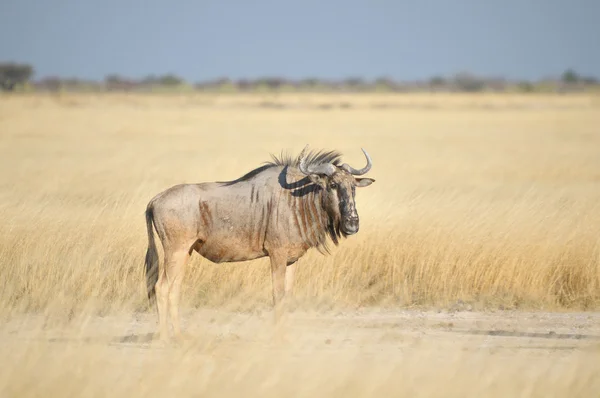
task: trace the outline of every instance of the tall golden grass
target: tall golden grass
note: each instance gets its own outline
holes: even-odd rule
[[[298,263],[297,303],[352,307],[369,305],[446,306],[461,300],[477,308],[507,308],[592,309],[600,305],[600,103],[596,97],[442,96],[345,96],[350,109],[263,109],[264,97],[241,97],[254,107],[240,106],[236,96],[208,98],[203,96],[65,95],[57,97],[29,96],[0,98],[0,199],[0,305],[7,310],[75,309],[92,304],[100,309],[126,304],[139,308],[146,306],[142,269],[146,243],[143,213],[146,203],[156,193],[176,183],[234,179],[284,150],[296,154],[305,145],[342,150],[346,161],[359,166],[365,161],[359,147],[366,147],[375,161],[370,175],[377,183],[356,193],[362,231],[341,243],[330,257],[311,252]],[[185,306],[221,305],[235,301],[249,306],[270,305],[268,260],[216,265],[195,255],[188,269],[183,296]],[[397,104],[392,108],[360,107],[371,102]],[[299,99],[294,95],[270,98],[283,104]],[[314,96],[313,102],[337,101],[336,97]],[[410,101],[440,106],[413,108]],[[299,98],[307,104],[311,96]],[[219,101],[230,106],[214,106]]]
[[[456,327],[486,329],[497,327],[597,334],[597,315],[511,315],[511,311],[486,321],[480,312],[471,318],[421,311],[427,309],[524,309],[553,311],[598,310],[600,301],[600,101],[595,96],[443,95],[200,95],[64,95],[0,96],[0,353],[0,397],[95,396],[353,396],[402,395],[419,397],[510,396],[595,396],[599,388],[598,346],[525,339],[492,341],[436,331]],[[155,350],[146,346],[145,333],[155,331],[156,314],[147,308],[143,268],[146,243],[144,208],[154,194],[177,183],[235,179],[281,151],[297,153],[306,145],[343,151],[346,163],[363,165],[362,146],[373,156],[373,185],[356,192],[362,230],[337,246],[329,257],[310,251],[297,265],[296,305],[301,309],[320,311],[311,321],[294,318],[288,347],[265,344],[261,325],[272,302],[268,259],[217,265],[194,255],[188,268],[183,291],[184,326],[195,339],[178,349]],[[360,311],[383,311],[383,315],[363,316]],[[416,310],[397,319],[403,307]]]

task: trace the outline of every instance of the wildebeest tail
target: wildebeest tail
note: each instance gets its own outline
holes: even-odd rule
[[[154,236],[153,225],[153,211],[151,206],[148,206],[145,213],[148,237],[148,246],[145,259],[145,272],[148,298],[152,306],[155,301],[155,286],[158,279],[158,274],[159,260]]]

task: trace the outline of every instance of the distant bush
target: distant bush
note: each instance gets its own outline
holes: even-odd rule
[[[392,91],[396,89],[396,83],[392,78],[386,77],[380,77],[375,80],[374,85],[374,89],[377,91]]]
[[[33,75],[34,74],[34,70],[32,66],[27,64],[19,64],[10,62],[12,63],[0,63],[0,89],[4,91],[13,91],[18,86],[27,84]]]
[[[517,84],[518,91],[527,93],[535,91],[535,86],[530,82],[526,81],[522,81]]]
[[[364,79],[363,79],[359,77],[351,77],[342,81],[342,86],[348,89],[353,91],[356,90],[363,90],[367,85]]]
[[[444,77],[440,76],[433,76],[429,81],[429,85],[433,87],[436,87],[443,86],[446,84],[446,80]]]
[[[185,84],[185,80],[175,75],[171,74],[166,74],[168,75],[164,75],[157,78],[156,82],[158,85],[169,86],[176,86]]]
[[[120,76],[115,74],[112,74],[105,77],[105,88],[110,91],[129,91],[135,89],[140,84],[134,80]]]
[[[579,74],[578,74],[573,70],[571,69],[567,69],[562,75],[561,79],[563,83],[570,84],[574,84],[579,82],[580,78]]]
[[[63,81],[59,77],[55,77],[51,76],[52,77],[47,77],[36,82],[35,85],[36,90],[54,92],[59,92],[63,87]]]
[[[471,92],[478,92],[482,91],[485,87],[485,81],[469,73],[464,72],[457,74],[454,78],[454,83],[460,91]]]
[[[592,85],[596,85],[600,82],[599,81],[597,78],[593,77],[582,77],[581,80],[584,84]]]

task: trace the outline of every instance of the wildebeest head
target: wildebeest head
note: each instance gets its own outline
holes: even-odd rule
[[[359,229],[359,217],[356,209],[355,200],[355,187],[365,187],[370,185],[376,180],[369,178],[360,178],[354,177],[366,174],[372,168],[372,161],[367,152],[363,148],[362,150],[367,160],[367,165],[361,169],[355,169],[349,165],[345,164],[338,166],[331,163],[313,164],[306,164],[306,159],[304,155],[306,147],[300,155],[299,169],[304,174],[315,184],[322,188],[322,202],[325,209],[340,231],[346,236],[356,234]]]

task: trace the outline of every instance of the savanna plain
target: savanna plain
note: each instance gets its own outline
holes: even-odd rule
[[[379,396],[442,397],[597,397],[600,392],[600,99],[594,95],[440,94],[59,94],[0,95],[0,397],[298,396],[365,397]],[[358,168],[365,164],[361,146],[373,157],[372,186],[357,189],[356,200],[362,229],[325,255],[311,250],[297,265],[295,295],[284,325],[284,339],[274,338],[269,259],[217,265],[194,254],[186,272],[182,297],[182,323],[188,338],[181,344],[160,345],[152,338],[157,329],[156,313],[146,300],[143,264],[147,242],[144,215],[145,206],[156,193],[178,183],[233,180],[284,151],[296,156],[304,146],[342,151],[344,161]]]

